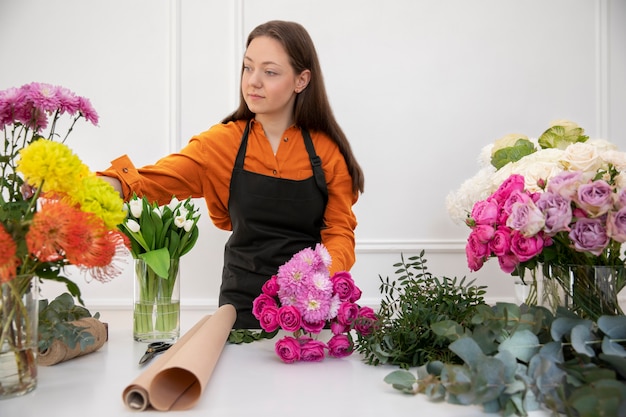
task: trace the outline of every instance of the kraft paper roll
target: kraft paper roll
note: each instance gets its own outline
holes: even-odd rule
[[[107,340],[108,332],[107,325],[92,317],[69,322],[79,328],[85,328],[83,331],[90,333],[95,339],[94,343],[85,347],[83,351],[78,343],[74,348],[70,348],[67,344],[58,340],[53,341],[47,350],[38,353],[37,358],[37,364],[44,366],[50,366],[81,356],[94,352],[101,348]]]
[[[170,348],[154,360],[153,364],[129,385],[124,390],[122,396],[127,407],[136,411],[144,411],[150,406],[159,411],[178,410],[190,409],[199,399],[207,384],[220,356],[236,318],[236,309],[231,305],[223,305],[212,315],[207,315],[201,319]]]

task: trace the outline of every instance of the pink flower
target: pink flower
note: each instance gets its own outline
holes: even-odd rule
[[[520,262],[518,258],[513,253],[509,252],[505,254],[498,256],[498,262],[500,267],[502,271],[506,273],[510,273],[514,271],[517,266]]]
[[[544,241],[542,237],[538,236],[526,237],[520,232],[513,232],[511,240],[511,251],[521,263],[531,259],[542,252],[544,245]]]
[[[607,235],[616,241],[622,243],[626,242],[626,206],[615,212],[609,212],[607,220]]]
[[[333,321],[330,326],[330,329],[333,334],[339,334],[344,333],[350,330],[350,326],[347,326],[338,322],[339,321]]]
[[[359,307],[357,304],[349,302],[343,302],[340,307],[337,315],[337,319],[339,323],[350,327],[358,315]]]
[[[301,325],[302,329],[306,332],[310,333],[317,334],[323,329],[325,325],[325,321],[321,320],[317,322],[309,322],[305,320],[302,320]]]
[[[274,274],[268,281],[266,281],[262,287],[262,292],[267,295],[271,297],[274,297],[278,295],[279,286],[277,282],[277,278]]]
[[[373,330],[377,321],[377,317],[376,314],[372,308],[365,306],[360,308],[357,318],[354,323],[355,330],[362,335],[366,336],[370,334]]]
[[[471,217],[476,225],[494,225],[497,221],[499,210],[497,201],[493,200],[482,200],[475,203],[472,209]]]
[[[494,237],[495,231],[494,227],[490,225],[478,225],[474,227],[473,232],[476,238],[480,243],[487,244]]]
[[[353,349],[353,345],[351,341],[347,335],[343,334],[334,335],[328,342],[329,355],[333,357],[338,358],[346,357],[352,354]]]
[[[500,204],[504,203],[510,196],[514,191],[518,191],[523,192],[525,183],[523,175],[513,174],[506,179],[492,195],[489,199],[493,199]]]
[[[293,363],[300,360],[301,354],[301,349],[300,344],[294,337],[286,336],[276,342],[275,347],[275,352],[283,362],[288,363]]]
[[[599,256],[609,243],[609,238],[605,227],[600,219],[593,219],[581,218],[573,226],[571,231],[569,232],[569,236],[573,243],[576,250],[582,252],[589,252],[597,256]]]
[[[468,237],[468,241],[466,245],[466,255],[468,263],[470,270],[474,271],[478,271],[483,265],[485,260],[489,255],[489,248],[487,244],[481,242],[477,234],[472,231]]]
[[[253,300],[252,313],[258,321],[262,315],[264,310],[266,306],[272,306],[276,307],[277,305],[276,300],[272,297],[266,294],[261,294]]]
[[[97,125],[99,118],[98,114],[93,107],[89,99],[84,97],[79,97],[79,111],[83,117],[94,125]]]
[[[301,326],[301,315],[298,309],[293,306],[288,305],[279,307],[278,312],[278,321],[281,327],[285,330],[290,332],[294,332],[298,330]]]
[[[602,180],[598,180],[590,183],[581,185],[578,190],[577,196],[575,199],[579,206],[587,212],[589,217],[598,217],[608,212],[613,207],[613,189],[609,184]]]
[[[336,293],[341,301],[346,301],[350,299],[355,288],[355,284],[352,277],[350,273],[346,271],[342,271],[340,272],[336,272],[331,278],[334,293]]]
[[[316,362],[323,361],[325,354],[326,344],[318,340],[313,339],[309,338],[301,338],[300,355],[300,359],[303,361]]]
[[[278,315],[278,307],[274,306],[266,305],[258,319],[260,323],[261,328],[267,332],[270,333],[278,329],[279,328]]]
[[[494,255],[498,256],[502,256],[510,252],[510,245],[511,229],[507,227],[503,226],[499,226],[495,232],[493,237],[489,244],[489,249]]]
[[[359,287],[355,286],[351,296],[349,300],[351,302],[355,302],[359,300],[361,298],[362,292]]]

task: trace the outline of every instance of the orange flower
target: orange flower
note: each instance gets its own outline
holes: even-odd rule
[[[34,215],[32,223],[26,237],[26,242],[28,250],[42,262],[53,262],[62,259],[64,254],[63,249],[68,247],[71,239],[71,230],[72,226],[82,223],[82,212],[60,201],[55,201],[47,200],[43,202],[40,210]]]
[[[16,245],[10,234],[6,231],[4,227],[0,227],[0,283],[4,283],[8,282],[16,276],[16,269],[19,264],[19,260],[16,255],[17,251]]]

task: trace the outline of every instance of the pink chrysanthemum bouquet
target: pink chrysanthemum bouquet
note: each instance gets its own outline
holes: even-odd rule
[[[361,291],[355,284],[350,273],[345,271],[335,273],[331,278],[329,271],[331,258],[327,250],[321,243],[314,248],[306,248],[297,253],[287,262],[279,268],[277,274],[271,277],[263,286],[262,293],[253,301],[253,314],[259,320],[261,328],[270,334],[280,329],[294,334],[282,338],[276,342],[275,351],[282,361],[289,363],[300,361],[321,361],[327,355],[338,358],[348,356],[353,352],[354,344],[350,332],[354,330],[364,335],[369,333],[376,320],[375,312],[369,307],[360,307],[356,302],[361,298]],[[329,327],[333,336],[326,343],[316,339],[324,327]]]

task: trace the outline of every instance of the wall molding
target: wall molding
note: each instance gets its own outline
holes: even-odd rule
[[[596,121],[599,138],[607,138],[609,134],[610,116],[610,70],[609,72],[610,30],[609,19],[610,5],[609,0],[597,0],[596,5],[596,23],[595,27],[596,55]]]
[[[454,254],[465,254],[465,249],[466,241],[462,239],[453,239],[449,240],[357,240],[356,245],[356,252],[362,254],[382,254],[403,252],[401,253],[417,252],[424,250],[431,253]]]

